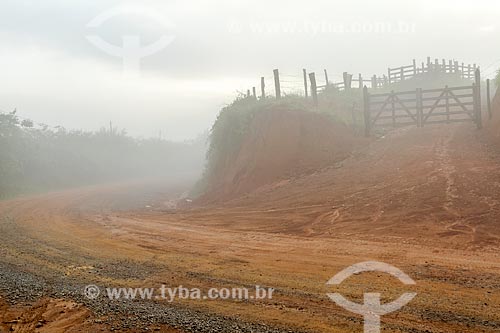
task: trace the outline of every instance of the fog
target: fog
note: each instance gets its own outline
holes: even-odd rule
[[[331,82],[340,81],[343,72],[362,73],[366,77],[385,74],[388,66],[404,66],[416,58],[419,63],[427,58],[452,59],[481,66],[483,77],[493,77],[500,66],[500,45],[495,41],[499,28],[500,5],[493,1],[476,2],[473,7],[466,1],[423,1],[410,3],[398,1],[272,1],[162,1],[156,0],[128,2],[120,1],[4,0],[0,5],[0,59],[2,83],[0,87],[1,139],[0,155],[2,171],[0,182],[1,197],[89,184],[148,178],[173,178],[189,175],[192,182],[204,171],[208,133],[220,111],[242,93],[259,85],[261,76],[267,79],[267,93],[272,93],[272,71],[277,67],[282,75],[283,94],[295,93],[296,86],[301,87],[302,68],[318,73],[318,80],[324,82],[323,70],[327,68]]]
[[[98,184],[141,182],[162,184],[173,181],[190,186],[199,178],[204,167],[207,136],[203,135],[194,140],[181,143],[169,142],[158,137],[153,139],[134,139],[111,125],[96,132],[80,131],[69,131],[62,128],[38,128],[27,119],[20,120],[15,113],[0,114],[0,199],[10,198],[18,195],[35,193]]]
[[[495,1],[434,1],[405,2],[401,1],[213,1],[109,1],[3,0],[0,5],[0,61],[1,67],[0,110],[10,111],[16,108],[21,116],[52,125],[60,125],[70,129],[96,130],[111,121],[134,136],[155,137],[161,131],[166,139],[179,140],[192,138],[209,129],[221,107],[230,102],[236,94],[258,84],[261,76],[270,76],[274,67],[288,73],[300,73],[302,68],[318,72],[327,68],[333,81],[346,71],[368,75],[384,74],[389,66],[400,66],[411,62],[414,57],[421,62],[428,56],[480,64],[484,76],[492,76],[499,65],[500,45],[496,42],[500,5]],[[163,35],[171,39],[164,47],[141,59],[136,75],[125,76],[122,59],[104,52],[89,41],[88,36],[98,36],[108,43],[121,47],[123,36],[138,36],[142,45],[151,45]],[[88,25],[91,21],[115,8],[126,6],[133,9],[107,19],[97,26]]]
[[[0,332],[166,332],[170,333],[409,332],[500,332],[500,0],[0,0]]]

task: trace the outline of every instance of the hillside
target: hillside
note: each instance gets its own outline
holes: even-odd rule
[[[269,97],[262,99],[256,99],[251,96],[241,96],[221,111],[211,131],[207,168],[193,195],[199,197],[199,203],[220,202],[250,193],[262,186],[271,184],[296,176],[314,173],[326,167],[330,167],[350,156],[356,150],[369,144],[370,140],[361,137],[364,127],[362,89],[339,90],[335,85],[329,85],[319,93],[317,107],[312,100],[297,96],[286,96],[280,99]],[[392,83],[370,91],[381,93],[392,91],[414,91],[418,88],[433,89],[446,86],[458,86],[471,85],[471,80],[462,78],[459,74],[430,71],[405,80]],[[379,131],[376,135],[383,136],[386,131]]]

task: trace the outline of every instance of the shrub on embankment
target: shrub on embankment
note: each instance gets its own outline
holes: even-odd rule
[[[286,96],[281,99],[267,98],[260,100],[250,97],[239,97],[234,102],[222,109],[211,130],[209,147],[207,155],[207,165],[204,176],[193,193],[209,201],[236,196],[248,192],[266,184],[295,175],[311,172],[330,165],[349,156],[350,152],[364,139],[357,135],[352,123],[352,100],[359,98],[354,90],[352,95],[331,91],[321,94],[319,107],[315,107],[311,101],[298,96]]]

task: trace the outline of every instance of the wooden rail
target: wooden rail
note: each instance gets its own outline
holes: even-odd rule
[[[323,70],[324,80],[319,76],[314,73],[308,73],[306,69],[303,69],[301,75],[282,75],[278,69],[273,69],[273,76],[267,78],[272,80],[274,84],[274,91],[266,94],[266,77],[260,77],[260,96],[257,96],[257,88],[253,87],[246,91],[246,96],[250,98],[261,99],[267,98],[274,93],[275,98],[279,99],[289,91],[290,87],[286,85],[293,81],[292,84],[297,84],[292,92],[302,94],[307,98],[311,97],[316,105],[317,104],[318,94],[331,88],[341,91],[352,89],[363,89],[365,86],[373,90],[380,88],[386,88],[392,84],[413,78],[422,75],[429,75],[429,73],[440,73],[455,74],[462,78],[474,81],[476,80],[476,73],[479,68],[474,64],[470,64],[466,65],[455,60],[441,60],[435,59],[432,62],[430,57],[427,57],[427,61],[417,65],[417,61],[413,60],[411,64],[393,68],[388,68],[387,73],[379,76],[364,77],[360,74],[355,76],[347,72],[342,72],[342,81],[338,82],[333,82],[329,80],[329,76],[327,70]],[[423,90],[423,94],[429,93]],[[397,104],[397,101],[392,101],[391,106],[393,102]]]
[[[453,73],[458,75],[462,78],[469,79],[474,79],[475,72],[477,68],[476,64],[470,65],[472,64],[465,65],[462,61],[461,65],[457,60],[448,60],[442,59],[440,63],[438,59],[435,59],[432,63],[429,56],[426,63],[422,62],[421,66],[417,66],[416,60],[410,65],[393,68],[388,68],[388,79],[389,83],[397,82],[409,79],[420,74],[435,72],[448,73]]]
[[[448,87],[426,90],[419,88],[413,91],[407,91],[370,94],[367,88],[364,89],[364,100],[365,134],[369,135],[373,127],[394,127],[412,125],[422,127],[427,124],[471,121],[475,122],[478,128],[482,128],[481,96],[480,87],[480,72],[476,67],[475,76],[475,82],[469,86]]]

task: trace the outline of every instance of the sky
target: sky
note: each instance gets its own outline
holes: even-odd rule
[[[398,0],[360,1],[312,0],[308,1],[216,0],[153,0],[131,1],[100,0],[1,0],[0,8],[0,111],[18,110],[20,116],[51,125],[60,125],[70,129],[96,130],[112,122],[115,127],[126,129],[129,134],[139,137],[161,137],[177,141],[191,139],[210,129],[220,109],[231,102],[239,93],[260,85],[260,77],[265,77],[268,93],[272,90],[272,70],[278,68],[282,76],[284,91],[291,93],[300,88],[302,69],[317,73],[319,81],[323,80],[322,71],[327,68],[330,81],[339,81],[344,71],[369,77],[386,73],[389,68],[425,61],[426,57],[452,59],[481,66],[483,77],[493,77],[500,64],[500,2],[495,0],[437,0],[406,1]]]

